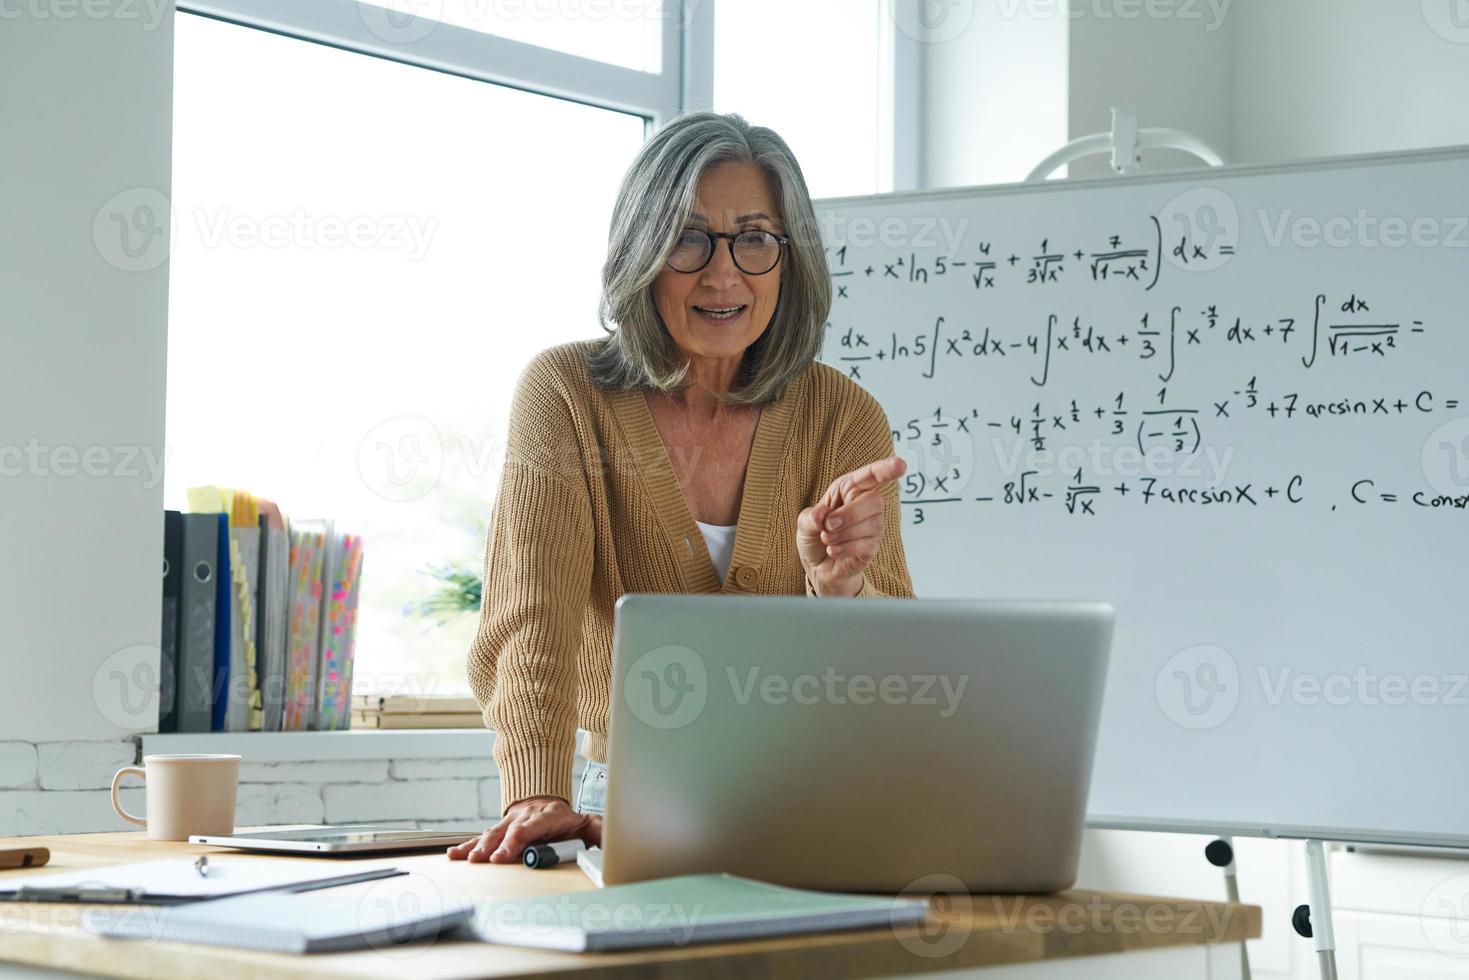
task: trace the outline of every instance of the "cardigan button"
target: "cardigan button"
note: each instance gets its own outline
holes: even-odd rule
[[[750,589],[754,588],[759,580],[759,572],[755,567],[746,565],[738,568],[735,574],[735,581],[741,588]]]

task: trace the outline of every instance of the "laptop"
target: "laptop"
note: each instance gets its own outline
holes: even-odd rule
[[[898,892],[1045,893],[1070,887],[1075,879],[1114,618],[1113,608],[1103,603],[659,595],[622,597],[616,605],[609,733],[609,776],[603,839],[603,877],[607,885],[700,872],[723,872],[789,886],[842,891]]]
[[[192,843],[277,853],[299,853],[333,855],[349,855],[420,850],[443,850],[479,835],[462,831],[420,830],[373,825],[344,825],[328,826],[302,825],[220,835],[192,835],[187,839]]]

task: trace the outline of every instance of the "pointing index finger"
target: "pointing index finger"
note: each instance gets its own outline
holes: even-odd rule
[[[844,496],[847,501],[859,493],[875,489],[900,477],[906,471],[906,463],[901,457],[894,455],[865,465],[850,473],[847,482],[847,492]]]

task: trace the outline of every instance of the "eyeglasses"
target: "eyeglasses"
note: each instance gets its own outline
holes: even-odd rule
[[[685,228],[666,262],[670,268],[683,273],[697,272],[706,266],[712,258],[717,239],[726,239],[735,265],[747,275],[763,275],[775,268],[791,238],[761,230],[748,230],[737,233],[717,233],[701,229]]]

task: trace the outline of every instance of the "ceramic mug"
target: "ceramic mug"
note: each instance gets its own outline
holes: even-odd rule
[[[146,828],[150,840],[186,841],[191,834],[228,835],[233,834],[240,756],[231,754],[145,755],[143,766],[128,766],[117,771],[112,780],[111,799],[113,808],[123,819]],[[144,779],[146,815],[140,817],[127,812],[120,804],[118,793],[122,779],[131,773]]]

